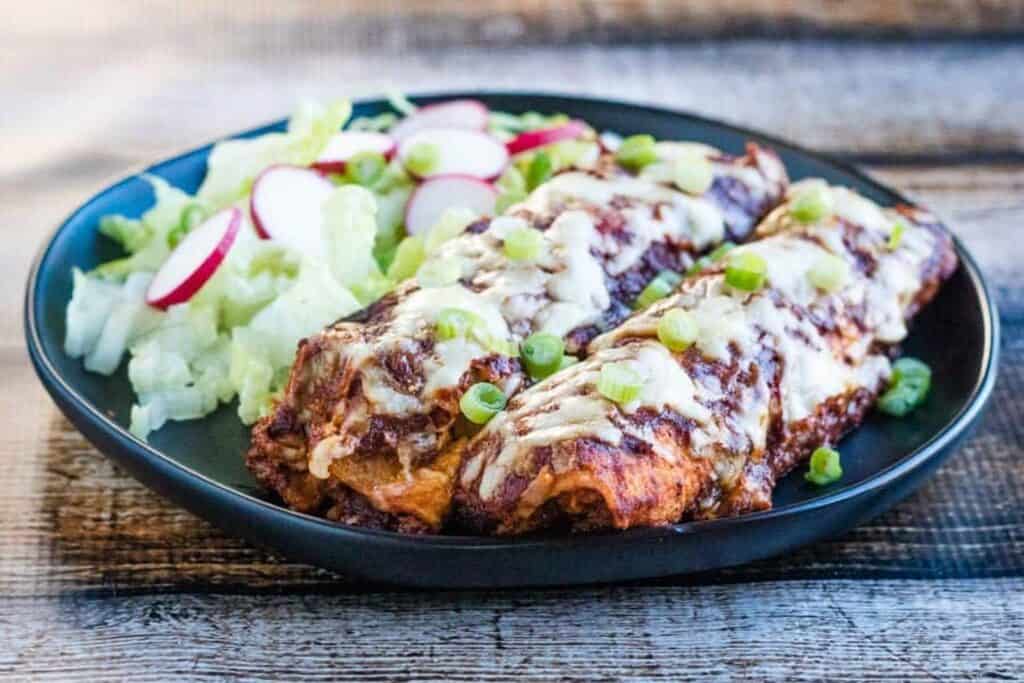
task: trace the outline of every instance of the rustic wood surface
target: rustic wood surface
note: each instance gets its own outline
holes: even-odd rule
[[[311,2],[273,13],[268,4],[181,10],[161,1],[135,7],[41,2],[17,5],[14,22],[0,23],[0,202],[5,240],[0,267],[12,280],[0,299],[0,417],[0,678],[12,680],[365,679],[808,679],[1015,679],[1024,671],[1024,249],[1024,45],[1011,42],[732,42],[649,46],[425,47],[414,30],[392,22],[377,44],[334,15],[321,17]],[[22,340],[21,289],[32,256],[55,223],[106,182],[163,156],[287,112],[299,97],[376,94],[390,86],[419,91],[478,87],[586,93],[686,108],[768,131],[867,164],[868,169],[942,215],[971,249],[997,291],[1003,322],[1003,367],[990,408],[974,436],[921,491],[883,516],[841,537],[783,557],[708,575],[575,590],[422,593],[368,585],[299,564],[239,541],[156,497],[103,458],[55,411],[29,367]],[[1014,2],[893,3],[891,7],[938,14],[952,7],[984,18],[1017,16]],[[620,2],[571,6],[620,12],[655,4]],[[732,2],[729,11],[789,7],[789,3]],[[509,3],[528,12],[543,13],[541,3]],[[840,3],[811,3],[822,17]]]

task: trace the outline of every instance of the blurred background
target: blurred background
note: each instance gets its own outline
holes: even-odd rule
[[[0,196],[10,225],[31,226],[37,236],[0,255],[0,267],[23,275],[39,241],[71,208],[109,181],[161,158],[289,113],[300,99],[372,96],[393,87],[411,93],[455,89],[521,89],[589,94],[691,110],[769,132],[856,162],[888,166],[1018,162],[1024,157],[1024,0],[693,0],[685,3],[632,0],[476,0],[388,0],[187,2],[180,0],[7,0],[0,25]],[[20,301],[15,296],[0,298],[0,314],[17,318]],[[917,175],[892,180],[913,194]]]

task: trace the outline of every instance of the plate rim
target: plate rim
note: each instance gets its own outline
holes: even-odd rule
[[[267,514],[282,515],[301,526],[312,524],[348,540],[438,548],[450,547],[488,549],[591,545],[600,540],[616,542],[661,540],[679,535],[704,533],[767,520],[801,515],[880,490],[942,453],[975,421],[989,400],[996,381],[1000,348],[1000,320],[991,290],[972,255],[953,232],[949,231],[962,268],[980,294],[983,333],[982,368],[963,407],[940,429],[917,448],[867,478],[808,500],[770,509],[726,518],[685,522],[664,526],[561,536],[499,537],[431,534],[415,535],[343,524],[290,509],[215,480],[177,460],[136,437],[83,396],[63,377],[44,350],[36,310],[41,267],[58,237],[68,225],[105,195],[149,173],[205,150],[220,141],[255,135],[283,124],[285,118],[237,132],[161,160],[102,187],[71,212],[48,234],[34,257],[27,281],[24,299],[23,321],[27,348],[36,373],[46,389],[58,392],[90,426],[116,438],[128,456],[154,460],[184,488],[204,487],[212,494],[226,498],[239,514],[254,506]],[[572,101],[585,105],[612,107],[683,118],[735,132],[774,147],[802,155],[831,166],[904,203],[915,204],[900,192],[882,183],[852,164],[760,131],[680,109],[622,100],[543,91],[494,90],[436,91],[408,95],[413,102],[463,98],[512,97]],[[386,97],[353,98],[353,105],[387,105]]]

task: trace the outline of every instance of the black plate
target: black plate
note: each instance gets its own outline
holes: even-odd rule
[[[72,266],[88,269],[118,253],[96,230],[99,216],[115,212],[139,216],[153,201],[149,184],[133,176],[97,194],[60,226],[39,257],[28,282],[25,310],[27,344],[38,375],[59,407],[94,445],[152,489],[229,531],[307,562],[349,574],[385,581],[424,586],[493,586],[569,584],[653,577],[725,567],[775,555],[841,531],[880,513],[915,489],[964,438],[989,396],[995,379],[998,350],[998,318],[978,267],[958,241],[959,270],[917,320],[904,348],[932,365],[936,382],[926,405],[901,421],[876,415],[841,445],[845,475],[840,483],[821,490],[805,484],[799,471],[779,483],[773,510],[732,519],[681,524],[672,527],[563,538],[412,537],[339,525],[285,509],[269,500],[242,464],[248,434],[230,406],[201,421],[169,424],[144,444],[126,431],[132,396],[123,368],[113,379],[91,374],[62,351]],[[559,112],[586,119],[600,129],[650,133],[660,138],[697,140],[738,153],[747,139],[763,141],[778,150],[794,179],[814,175],[852,187],[884,205],[904,200],[895,192],[837,162],[760,134],[684,113],[601,100],[528,94],[462,93],[416,98],[420,102],[457,97],[476,97],[501,110]],[[147,170],[192,193],[204,175],[208,146],[151,167]],[[368,115],[387,110],[383,100],[358,103],[355,115]],[[248,137],[283,128],[281,122],[242,134]]]

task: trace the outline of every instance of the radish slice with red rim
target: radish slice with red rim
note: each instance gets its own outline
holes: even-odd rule
[[[240,209],[229,207],[218,212],[204,221],[185,236],[156,273],[147,290],[146,302],[152,306],[163,309],[188,301],[214,275],[235,242],[241,223],[242,215]]]
[[[407,117],[398,122],[390,131],[391,136],[400,141],[418,131],[429,128],[456,128],[482,131],[488,126],[489,111],[486,105],[477,100],[463,99],[448,101],[421,107]]]
[[[389,159],[393,154],[396,147],[395,141],[391,136],[376,132],[362,131],[343,131],[332,136],[320,156],[311,165],[314,169],[327,173],[344,173],[347,161],[356,155],[365,152],[376,152]]]
[[[423,183],[413,192],[406,207],[405,224],[407,232],[411,235],[424,234],[434,225],[445,211],[450,208],[468,208],[481,215],[491,215],[494,211],[498,193],[491,184],[475,177],[464,175],[446,175],[433,177]]]
[[[451,128],[423,129],[407,137],[399,143],[398,156],[404,163],[415,147],[422,144],[429,144],[438,148],[439,158],[431,172],[422,176],[427,178],[444,175],[466,175],[484,179],[491,179],[500,175],[508,161],[509,156],[504,144],[495,138],[483,132]]]
[[[588,129],[587,125],[581,121],[573,120],[564,124],[549,128],[527,131],[520,134],[506,143],[509,154],[518,154],[539,147],[566,140],[576,139],[583,135]]]
[[[275,165],[264,170],[254,182],[250,202],[250,210],[257,233],[265,239],[272,239],[309,256],[316,256],[322,250],[322,204],[334,190],[334,185],[315,170],[297,166]]]

